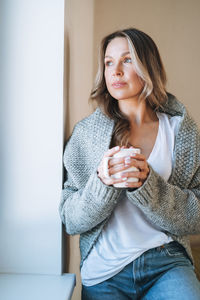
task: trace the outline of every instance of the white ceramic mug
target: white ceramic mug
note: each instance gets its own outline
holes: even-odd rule
[[[116,173],[110,176],[108,172],[108,163],[110,159],[115,158],[123,157],[127,157],[134,154],[140,154],[141,152],[139,148],[124,148],[119,151],[120,152],[115,153],[112,157],[105,157],[103,163],[103,167],[104,175],[106,178],[110,178],[111,177],[117,179],[121,178],[121,175],[125,172],[139,171],[138,170],[137,168],[132,166],[129,168],[122,171]],[[126,187],[125,184],[126,182],[120,182],[122,183],[117,183],[112,186],[119,187]],[[138,178],[137,178],[131,177],[133,178],[127,178],[127,182],[138,182]]]

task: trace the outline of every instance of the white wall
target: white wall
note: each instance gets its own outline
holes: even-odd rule
[[[1,73],[0,78],[1,119],[0,124],[1,152],[0,183],[0,272],[54,274],[59,274],[62,268],[61,255],[61,224],[58,212],[58,207],[60,200],[62,184],[63,119],[63,78],[64,0],[0,0],[0,41],[1,45],[0,62]]]

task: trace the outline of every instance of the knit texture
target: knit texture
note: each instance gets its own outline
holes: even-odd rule
[[[66,169],[66,181],[65,181],[59,210],[62,221],[65,225],[68,234],[80,234],[81,265],[93,246],[119,200],[122,189],[105,185],[97,175],[97,168],[101,161],[105,151],[109,149],[115,122],[103,114],[98,107],[95,112],[88,117],[79,122],[75,127],[71,136],[67,142],[64,154],[64,165]],[[200,233],[200,136],[198,128],[195,122],[189,115],[184,105],[177,100],[173,95],[168,94],[168,100],[163,109],[158,110],[166,113],[170,116],[181,115],[178,131],[175,140],[175,147],[174,152],[175,162],[170,179],[166,182],[150,165],[150,172],[144,184],[139,188],[133,191],[126,190],[127,198],[143,211],[147,218],[161,230],[184,246],[190,258],[192,257],[188,235]]]

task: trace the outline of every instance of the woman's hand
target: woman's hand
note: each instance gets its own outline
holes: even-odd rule
[[[105,152],[101,162],[100,163],[97,170],[98,174],[98,176],[104,184],[108,185],[112,185],[116,183],[120,183],[125,181],[124,180],[123,178],[117,179],[111,178],[113,177],[106,177],[104,168],[105,168],[104,160],[108,157],[112,157],[115,153],[119,152],[121,148],[119,146],[115,146],[117,147],[114,147]],[[108,175],[111,176],[113,174],[113,167],[111,170],[111,162],[113,166],[113,162],[114,160],[115,169],[115,173],[123,170],[124,164],[124,158],[120,158],[116,159],[113,158],[113,159],[108,160]],[[120,163],[121,161],[121,165]]]
[[[141,154],[136,154],[126,157],[112,158],[108,160],[108,175],[110,176],[114,174],[125,170],[133,166],[139,169],[136,171],[123,173],[119,179],[115,179],[112,177],[106,177],[105,174],[104,165],[104,161],[107,157],[111,157],[116,153],[120,151],[120,147],[115,147],[106,151],[100,164],[97,171],[98,171],[98,175],[102,182],[107,185],[112,185],[116,183],[126,182],[125,185],[128,188],[137,188],[141,186],[143,184],[147,177],[149,173],[149,169],[145,156]],[[139,178],[139,182],[127,182],[127,179],[131,177]]]
[[[126,182],[125,185],[128,188],[137,188],[143,185],[147,178],[150,170],[145,156],[141,154],[136,154],[132,155],[129,155],[131,156],[125,158],[125,167],[127,168],[132,167],[136,167],[138,170],[139,171],[125,172],[120,176],[123,178],[132,178],[130,177],[138,178],[138,182]]]

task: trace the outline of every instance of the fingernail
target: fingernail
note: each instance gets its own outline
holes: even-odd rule
[[[115,150],[117,150],[121,147],[117,146],[116,145]]]
[[[127,177],[121,179],[124,181],[128,180],[127,179]]]
[[[131,158],[130,157],[126,157],[125,160],[125,164],[129,164],[131,162]]]

